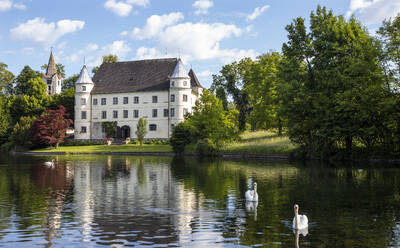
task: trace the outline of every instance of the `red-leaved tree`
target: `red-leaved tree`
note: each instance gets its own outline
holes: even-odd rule
[[[59,144],[68,136],[66,133],[67,128],[69,128],[73,122],[72,120],[67,118],[69,115],[66,111],[65,106],[59,105],[57,110],[46,110],[44,114],[35,120],[32,125],[31,132],[33,140],[42,143],[51,145],[55,144],[56,150]]]

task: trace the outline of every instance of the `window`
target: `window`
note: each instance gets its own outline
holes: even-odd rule
[[[118,97],[113,97],[113,103],[114,105],[118,104]]]
[[[81,105],[86,105],[86,99],[85,98],[81,98]]]
[[[183,84],[183,86],[187,86],[187,81],[184,81]]]
[[[184,94],[183,97],[183,102],[187,102],[188,100],[188,98],[186,94]]]
[[[107,111],[102,111],[102,119],[106,119],[107,117]]]
[[[164,109],[164,117],[168,117],[168,109]]]
[[[48,86],[48,90],[50,93],[51,89],[51,86]]]
[[[171,84],[172,87],[176,86],[175,85],[175,81],[172,81]]]
[[[123,100],[123,104],[128,104],[128,97],[124,97]]]
[[[123,116],[124,118],[128,118],[128,110],[123,110]]]
[[[138,104],[139,102],[139,98],[140,97],[136,96],[134,98],[134,104]]]
[[[152,103],[157,103],[158,101],[158,97],[156,96],[152,96]]]
[[[86,86],[82,86],[82,91],[86,91]]]
[[[102,127],[102,133],[105,133],[105,129],[106,128]]]
[[[96,98],[94,99],[93,100],[93,105],[97,105],[98,103],[98,99]]]
[[[134,118],[138,118],[139,116],[139,110],[134,110]]]
[[[101,98],[101,105],[106,105],[106,98]]]
[[[175,113],[175,109],[173,108],[171,108],[170,111],[170,116],[173,117],[174,117]]]
[[[175,95],[173,94],[171,94],[171,102],[174,102],[175,100]]]
[[[153,109],[152,112],[152,117],[157,117],[157,109]]]
[[[188,113],[188,109],[187,108],[183,108],[183,116],[184,116]]]
[[[86,119],[87,117],[87,112],[85,111],[81,111],[81,119]]]
[[[119,111],[115,110],[113,112],[113,118],[118,118],[118,112]]]
[[[150,124],[149,126],[149,130],[152,131],[156,131],[157,129],[157,125],[155,124]]]
[[[82,126],[81,129],[81,133],[86,133],[87,131],[87,127],[86,126]]]

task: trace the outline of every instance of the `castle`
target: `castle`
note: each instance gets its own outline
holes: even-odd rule
[[[117,121],[116,139],[136,138],[135,132],[139,118],[145,118],[148,122],[146,139],[169,139],[175,125],[184,120],[184,115],[192,110],[203,89],[192,69],[187,73],[181,60],[176,58],[167,59],[156,59],[110,63],[103,63],[92,79],[89,74],[85,65],[81,70],[79,78],[75,83],[75,111],[74,124],[75,130],[74,137],[78,140],[97,140],[105,138],[105,131],[102,127],[102,122]]]

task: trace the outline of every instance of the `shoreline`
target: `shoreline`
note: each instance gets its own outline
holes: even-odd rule
[[[62,155],[119,155],[140,156],[169,156],[174,157],[176,154],[172,152],[116,152],[108,151],[106,152],[10,152],[10,154],[17,155],[37,155],[41,156]],[[289,156],[285,155],[260,155],[238,154],[221,154],[215,157],[221,158],[234,159],[260,159],[264,160],[283,161],[289,161]],[[196,156],[196,154],[192,153],[184,153],[183,156]]]

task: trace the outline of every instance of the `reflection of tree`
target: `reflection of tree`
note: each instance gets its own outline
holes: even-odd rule
[[[139,185],[143,186],[144,185],[146,184],[146,170],[145,172],[144,166],[143,159],[140,158],[136,160],[137,170],[137,178]]]

